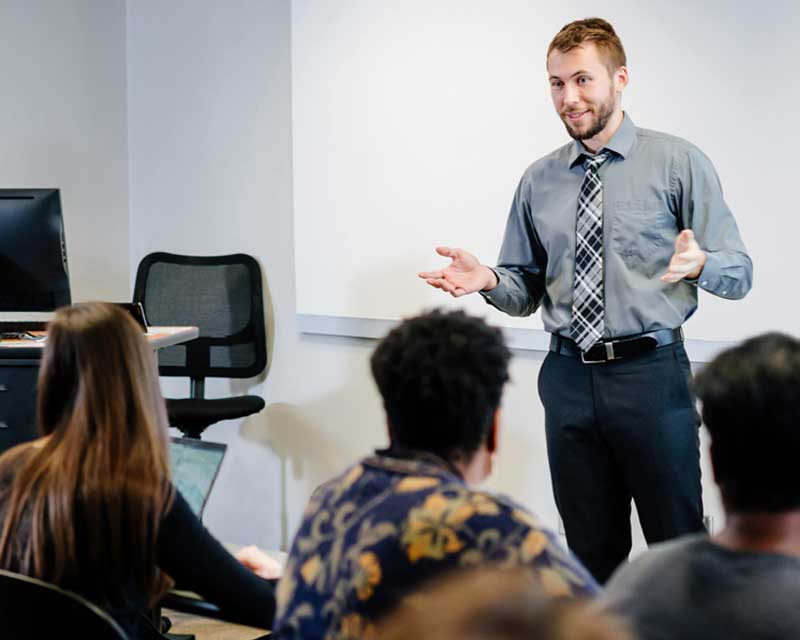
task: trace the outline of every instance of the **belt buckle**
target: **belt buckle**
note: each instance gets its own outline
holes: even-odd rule
[[[598,343],[603,346],[605,350],[605,357],[598,359],[587,359],[587,352],[581,352],[581,361],[585,364],[596,364],[609,362],[620,358],[620,356],[616,355],[614,349],[615,341]],[[595,344],[592,348],[599,345]]]

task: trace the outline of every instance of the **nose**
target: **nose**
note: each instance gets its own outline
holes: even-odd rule
[[[577,86],[569,82],[565,84],[563,95],[564,104],[577,104],[580,100],[579,91]]]

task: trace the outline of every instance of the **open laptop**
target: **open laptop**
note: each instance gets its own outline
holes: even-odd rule
[[[227,446],[224,444],[184,438],[170,437],[172,480],[199,519],[220,468]],[[229,612],[222,612],[217,605],[209,602],[198,594],[180,589],[180,584],[162,597],[160,606],[175,609],[182,612],[234,622]],[[269,634],[262,638],[268,639]]]
[[[197,517],[200,518],[220,467],[228,445],[186,438],[170,437],[170,444],[171,469],[174,483]]]

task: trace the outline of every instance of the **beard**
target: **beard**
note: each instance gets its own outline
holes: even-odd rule
[[[604,130],[608,123],[614,111],[615,101],[615,96],[613,88],[610,93],[608,99],[599,104],[595,116],[595,121],[593,125],[589,127],[584,131],[577,131],[572,128],[568,122],[565,115],[561,116],[568,134],[575,140],[586,140],[592,138]]]

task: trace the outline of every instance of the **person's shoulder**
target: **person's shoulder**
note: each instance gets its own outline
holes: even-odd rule
[[[497,509],[497,514],[500,518],[512,520],[523,524],[528,527],[547,530],[542,521],[525,507],[508,496],[500,493],[495,493],[488,491],[474,488],[469,490],[476,496],[480,496],[482,500],[489,501],[495,505]]]
[[[708,157],[698,146],[686,139],[679,136],[655,130],[640,127],[636,126],[636,137],[638,145],[652,152],[691,158],[697,158],[705,161],[709,161]]]
[[[588,572],[560,541],[558,535],[529,510],[507,497],[473,489],[470,498],[472,503],[483,508],[474,510],[479,518],[470,523],[471,530],[484,532],[485,536],[497,541],[496,551],[481,559],[488,562],[497,562],[504,566],[523,566],[530,569],[545,591],[552,596],[595,596],[599,591],[597,584]],[[474,549],[469,553],[478,553]]]
[[[522,183],[535,184],[538,180],[550,178],[554,172],[569,170],[569,161],[570,155],[574,147],[574,142],[571,141],[532,162],[525,170],[522,177]]]
[[[606,587],[606,594],[611,594],[630,591],[634,584],[646,583],[651,579],[662,580],[666,573],[676,571],[686,562],[692,559],[696,554],[698,548],[708,544],[708,539],[705,533],[688,535],[654,545],[646,551],[629,562],[622,565],[612,577]]]
[[[660,566],[674,562],[685,556],[692,556],[697,548],[708,544],[708,536],[704,533],[698,534],[691,534],[655,544],[646,551],[633,560],[629,565],[632,566]]]
[[[553,529],[547,526],[537,515],[507,496],[500,494],[492,494],[484,492],[476,492],[483,499],[495,506],[494,515],[498,527],[514,532],[523,548],[532,551],[534,546],[539,551],[535,554],[527,554],[531,560],[535,555],[548,556],[556,556],[568,563],[575,561],[560,544],[558,536]]]
[[[364,459],[359,461],[347,467],[341,472],[332,478],[322,483],[312,492],[311,499],[312,502],[321,501],[335,497],[339,497],[350,489],[361,479],[365,472]]]

